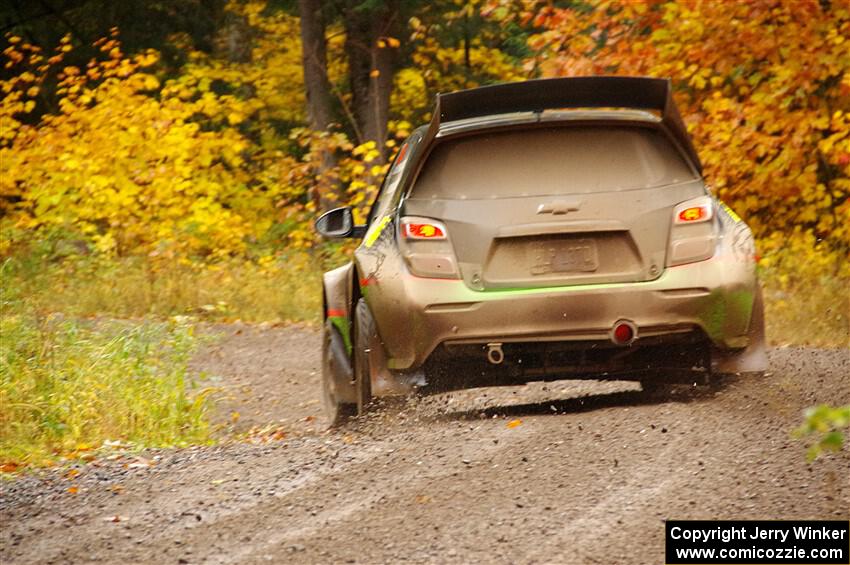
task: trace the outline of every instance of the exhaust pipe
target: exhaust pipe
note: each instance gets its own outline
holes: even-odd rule
[[[487,358],[490,363],[496,365],[501,364],[504,360],[504,355],[501,343],[487,343]]]

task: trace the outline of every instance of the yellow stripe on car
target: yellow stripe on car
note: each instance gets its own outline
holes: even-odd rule
[[[720,203],[723,208],[730,217],[737,223],[743,222],[742,221],[742,219],[727,205],[725,203],[721,201]]]
[[[380,236],[383,230],[390,221],[391,219],[391,215],[386,215],[378,222],[376,222],[366,235],[364,239],[364,243],[367,248],[371,248]]]

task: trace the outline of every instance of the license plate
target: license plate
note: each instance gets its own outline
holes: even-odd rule
[[[598,270],[598,258],[596,242],[592,239],[585,238],[560,241],[536,242],[532,254],[532,261],[531,274],[536,275],[551,273],[590,272]]]

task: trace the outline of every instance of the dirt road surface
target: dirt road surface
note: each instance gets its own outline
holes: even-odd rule
[[[253,443],[228,441],[216,446],[147,452],[142,459],[103,461],[81,468],[80,474],[52,471],[0,483],[0,563],[99,563],[663,563],[664,519],[850,519],[850,451],[806,464],[803,443],[790,437],[804,407],[823,402],[850,403],[850,350],[775,349],[770,353],[771,373],[762,379],[735,379],[716,389],[685,387],[666,397],[651,396],[629,383],[562,382],[503,389],[484,389],[394,403],[340,431],[321,432],[319,394],[319,335],[311,329],[228,326],[215,329],[221,339],[196,356],[195,369],[207,373],[207,384],[221,388],[217,418],[220,436],[254,429]]]

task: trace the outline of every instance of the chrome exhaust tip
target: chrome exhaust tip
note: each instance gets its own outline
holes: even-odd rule
[[[501,343],[487,343],[487,358],[490,363],[496,365],[501,364],[504,360],[504,354]]]

